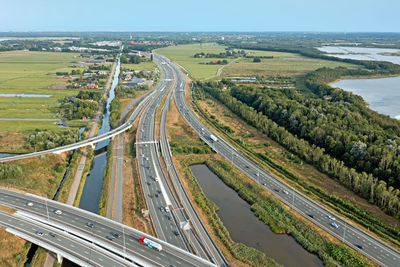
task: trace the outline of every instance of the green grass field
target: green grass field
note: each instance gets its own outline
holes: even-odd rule
[[[51,97],[45,98],[13,97],[0,97],[0,118],[29,118],[52,119],[56,117],[58,110],[59,100],[67,96],[76,95],[80,90],[58,89],[51,89],[51,85],[62,85],[66,83],[67,79],[59,78],[54,73],[58,71],[70,71],[73,69],[68,66],[87,60],[78,57],[80,54],[71,53],[36,52],[26,51],[8,51],[0,53],[0,94],[40,94],[51,95]],[[57,130],[62,128],[57,127],[54,122],[30,121],[0,121],[0,131],[22,131],[36,129],[48,129]]]
[[[178,63],[184,67],[194,78],[199,79],[203,79],[210,78],[216,75],[218,71],[223,65],[212,65],[198,64],[204,62],[209,62],[215,60],[220,60],[217,58],[194,58],[193,55],[200,52],[209,53],[217,53],[224,52],[226,47],[213,43],[206,43],[202,44],[198,44],[180,45],[177,46],[158,49],[156,52],[167,57],[173,61]],[[227,59],[229,63],[233,59],[228,59]]]
[[[209,53],[219,53],[225,51],[225,47],[214,43],[207,43],[203,44],[197,44],[181,45],[159,49],[158,48],[157,53],[164,55],[183,66],[194,78],[199,79],[213,78],[217,74],[219,68],[223,68],[220,76],[252,76],[256,75],[271,76],[297,76],[321,67],[331,67],[344,66],[352,68],[356,68],[358,66],[334,61],[308,58],[292,53],[251,50],[245,50],[249,55],[258,56],[273,56],[273,59],[261,59],[261,63],[253,63],[251,58],[241,58],[232,62],[234,59],[227,59],[231,64],[225,66],[217,65],[203,65],[198,63],[203,62],[207,62],[218,59],[206,58],[194,58],[193,55],[200,52]],[[214,78],[221,78],[218,76]]]
[[[225,67],[222,72],[222,76],[251,76],[255,75],[270,76],[283,76],[290,77],[302,75],[310,71],[323,67],[327,67],[334,68],[340,66],[351,68],[359,68],[355,65],[334,61],[304,57],[298,54],[281,52],[250,50],[245,50],[249,55],[258,56],[273,56],[273,59],[262,58],[260,63],[253,63],[253,58],[242,58],[228,66]]]

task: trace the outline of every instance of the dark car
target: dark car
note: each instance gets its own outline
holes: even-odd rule
[[[52,237],[56,237],[56,234],[51,232],[49,232],[49,235]]]
[[[179,236],[179,232],[175,230],[173,232],[175,236]]]
[[[166,215],[167,219],[170,220],[171,220],[171,216],[170,215]]]
[[[106,236],[107,239],[111,241],[115,238],[112,236]]]
[[[87,227],[92,228],[94,227],[94,224],[90,222],[87,222],[86,225]]]
[[[309,214],[307,215],[311,218],[314,218],[314,215],[313,214]]]
[[[118,238],[122,235],[116,232],[112,232],[110,233],[113,237]]]
[[[355,244],[356,247],[360,249],[363,249],[363,245],[359,244]]]

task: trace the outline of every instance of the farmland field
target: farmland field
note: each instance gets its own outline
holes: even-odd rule
[[[219,65],[208,65],[198,64],[201,62],[207,62],[219,59],[213,58],[194,58],[193,55],[200,52],[209,53],[217,53],[224,52],[226,47],[213,43],[207,43],[203,44],[199,44],[181,45],[159,49],[158,48],[157,53],[164,55],[183,66],[195,79],[220,78],[217,74],[218,69],[222,68],[221,76],[252,76],[256,75],[271,76],[297,76],[321,67],[329,67],[346,66],[351,68],[356,66],[347,63],[318,59],[308,58],[292,53],[251,50],[245,50],[247,55],[256,56],[273,56],[269,59],[263,58],[260,63],[253,63],[253,58],[240,58],[236,60],[230,58],[226,58],[230,64],[225,66]]]
[[[220,45],[213,43],[205,43],[203,44],[195,44],[181,45],[170,47],[158,49],[156,52],[167,57],[173,61],[178,63],[184,67],[194,78],[199,79],[211,78],[217,74],[218,69],[224,66],[222,65],[210,65],[200,64],[198,63],[209,62],[215,60],[221,60],[218,58],[193,58],[194,54],[202,52],[205,53],[219,53],[225,51],[225,46]],[[229,63],[233,59],[228,58],[226,59]]]
[[[290,77],[302,75],[310,71],[323,67],[334,68],[340,66],[352,68],[358,68],[358,66],[347,63],[327,60],[304,57],[298,54],[292,53],[267,51],[245,50],[249,56],[271,56],[274,58],[261,58],[261,62],[257,63],[254,63],[252,58],[242,58],[225,67],[222,72],[222,76],[251,76],[255,75],[270,76],[283,76]]]
[[[77,62],[81,63],[86,60],[79,58],[79,54],[75,53],[32,52],[30,51],[11,51],[0,53],[0,94],[29,94],[52,95],[49,97],[0,97],[0,118],[21,118],[44,119],[54,119],[58,111],[59,100],[67,96],[76,95],[80,90],[60,89],[50,89],[54,85],[64,85],[68,79],[58,77],[54,74],[57,72],[65,72],[73,70],[69,66]],[[0,133],[6,131],[20,131],[36,129],[49,129],[56,130],[61,129],[56,126],[55,122],[47,121],[0,121]]]

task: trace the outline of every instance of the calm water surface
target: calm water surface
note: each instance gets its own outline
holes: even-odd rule
[[[368,102],[370,108],[378,112],[400,120],[400,77],[389,77],[391,78],[368,79],[359,79],[341,80],[337,82],[332,84],[333,87],[338,87],[344,90],[353,92],[355,94],[362,96],[364,100]]]
[[[240,198],[236,192],[224,184],[214,173],[210,171],[206,165],[193,165],[190,168],[208,198],[217,204],[219,208],[218,214],[226,228],[227,228],[232,238],[236,242],[240,242],[248,246],[258,249],[281,264],[292,267],[305,266],[309,267],[316,266],[323,266],[322,261],[315,255],[308,252],[289,235],[279,235],[272,232],[269,227],[259,220],[252,212],[249,205]]]

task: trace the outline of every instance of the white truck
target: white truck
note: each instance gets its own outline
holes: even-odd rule
[[[159,244],[155,242],[150,240],[151,239],[145,238],[143,235],[141,238],[140,236],[139,242],[144,245],[149,246],[147,247],[155,249],[159,251],[163,250],[162,249],[162,246]]]
[[[217,142],[218,140],[218,138],[214,135],[212,134],[209,136],[212,142]]]

